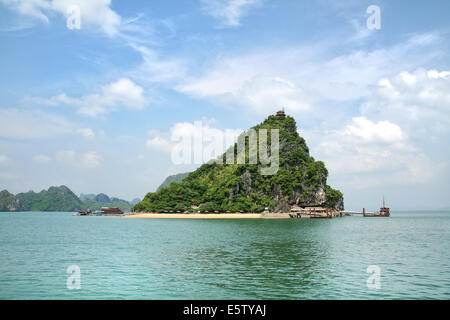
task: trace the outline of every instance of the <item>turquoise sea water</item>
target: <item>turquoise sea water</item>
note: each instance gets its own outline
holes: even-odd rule
[[[0,213],[0,299],[450,299],[450,212],[427,212],[393,213],[390,218],[365,218],[357,216],[331,219],[253,220],[187,220],[121,219],[113,217],[90,217],[73,216],[69,213]],[[67,267],[77,265],[80,269],[81,290],[69,290],[66,285],[68,276]],[[366,282],[370,275],[365,271],[370,264],[380,267],[380,289],[368,289]]]

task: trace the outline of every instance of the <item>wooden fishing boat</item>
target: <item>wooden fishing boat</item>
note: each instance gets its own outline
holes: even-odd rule
[[[102,207],[101,210],[103,214],[108,215],[117,215],[125,213],[118,208],[118,207]]]
[[[386,207],[384,197],[383,198],[383,204],[379,212],[370,212],[370,213],[365,211],[365,208],[363,208],[363,216],[366,217],[389,217],[390,215],[390,208],[388,207]]]

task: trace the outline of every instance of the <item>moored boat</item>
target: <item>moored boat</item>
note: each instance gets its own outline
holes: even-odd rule
[[[85,211],[83,210],[82,210],[75,214],[78,215],[85,216],[90,215],[98,216],[107,215],[120,215],[124,213],[125,212],[121,211],[118,207],[101,207],[101,210],[98,210],[92,211],[89,209]]]
[[[366,217],[389,217],[390,215],[390,208],[385,206],[385,201],[383,196],[383,204],[379,212],[367,213],[366,212],[364,207],[363,212],[363,216]]]
[[[108,215],[113,215],[121,214],[125,213],[118,208],[118,207],[102,207],[101,210],[103,214]]]

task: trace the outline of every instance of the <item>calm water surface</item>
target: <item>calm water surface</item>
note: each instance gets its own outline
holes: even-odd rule
[[[424,299],[450,299],[450,212],[430,212],[393,213],[390,218],[364,218],[359,216],[332,219],[254,220],[179,220],[123,219],[111,217],[87,217],[73,216],[69,213],[0,213],[0,299]],[[67,290],[66,283],[69,274],[65,272],[70,265],[78,265],[81,271],[81,290]],[[366,270],[369,265],[377,265],[381,268],[380,290],[367,288],[366,282],[369,275]]]

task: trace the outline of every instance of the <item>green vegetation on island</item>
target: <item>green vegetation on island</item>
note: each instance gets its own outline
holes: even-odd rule
[[[328,172],[323,162],[317,161],[309,154],[309,150],[304,139],[298,134],[295,120],[289,116],[269,116],[264,122],[254,127],[257,133],[261,129],[279,129],[279,168],[275,175],[262,175],[259,169],[263,167],[260,163],[258,154],[258,164],[249,164],[249,151],[247,146],[245,152],[246,164],[226,164],[226,152],[222,156],[224,165],[211,161],[203,165],[179,182],[173,182],[153,193],[148,193],[142,201],[134,206],[132,210],[137,212],[192,211],[211,212],[215,211],[224,212],[263,212],[267,207],[270,212],[288,212],[293,205],[319,205],[339,210],[343,210],[343,196],[341,192],[332,188],[326,184]],[[232,147],[236,158],[238,149],[236,143]],[[269,130],[267,141],[269,151],[271,139]],[[249,137],[245,137],[248,144]]]
[[[0,211],[9,211],[17,205],[17,201],[18,201],[13,194],[12,194],[6,190],[4,190],[0,192]]]
[[[61,186],[59,187],[51,187],[47,190],[43,190],[38,193],[31,191],[24,193],[18,193],[15,197],[18,201],[17,211],[75,211],[82,208],[82,202],[70,189],[65,186]]]
[[[81,194],[78,198],[68,187],[64,186],[55,187],[53,186],[47,190],[43,190],[38,193],[31,191],[14,195],[6,190],[0,191],[0,211],[64,211],[69,212],[89,209],[94,210],[98,210],[102,207],[117,207],[123,211],[129,211],[133,204],[121,199],[115,198],[109,198],[106,194],[90,195]],[[138,199],[133,200],[136,203]]]

